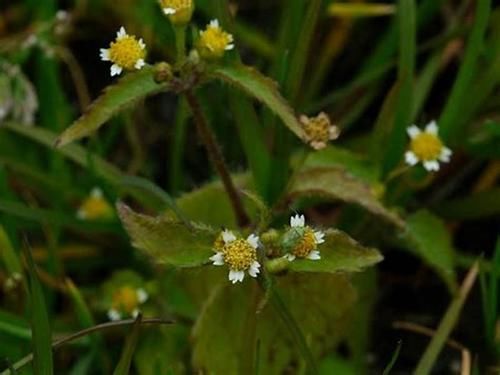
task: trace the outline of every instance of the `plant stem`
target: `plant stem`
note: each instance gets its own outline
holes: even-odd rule
[[[208,153],[210,160],[220,177],[227,193],[236,217],[237,222],[240,227],[244,227],[249,223],[249,219],[245,211],[239,194],[232,180],[220,148],[216,140],[215,135],[210,128],[202,110],[200,104],[194,94],[191,90],[187,90],[185,94],[189,105],[192,111],[199,135],[203,142]]]
[[[180,65],[182,64],[185,58],[186,54],[186,36],[185,38],[186,31],[186,27],[184,26],[174,26],[175,39],[176,45],[176,62],[179,66]]]

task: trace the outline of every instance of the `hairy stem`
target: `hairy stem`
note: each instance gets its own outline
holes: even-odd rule
[[[220,148],[216,140],[215,135],[209,126],[202,110],[200,104],[192,91],[188,90],[185,94],[188,103],[192,111],[198,132],[204,144],[209,156],[210,160],[220,177],[228,195],[239,226],[244,227],[249,223],[249,219],[245,211],[239,194],[232,180]]]

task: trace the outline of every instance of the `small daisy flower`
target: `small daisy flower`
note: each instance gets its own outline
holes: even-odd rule
[[[251,233],[246,239],[238,238],[229,230],[224,230],[214,243],[214,249],[217,253],[210,258],[214,265],[219,266],[226,264],[230,270],[228,278],[234,284],[238,282],[242,282],[246,271],[252,277],[256,278],[260,271],[261,266],[257,260],[257,249],[259,245],[259,237]]]
[[[121,74],[123,70],[129,70],[140,69],[145,65],[146,47],[142,39],[137,40],[135,36],[128,35],[123,27],[121,27],[117,34],[115,41],[110,43],[110,48],[106,49],[100,49],[100,56],[102,61],[109,61],[113,63],[111,67],[111,76],[113,76]]]
[[[139,313],[139,306],[146,302],[148,298],[148,294],[144,289],[140,288],[137,289],[130,286],[123,286],[115,291],[112,297],[112,305],[107,314],[109,319],[113,321],[119,320],[125,317],[131,317],[135,318]]]
[[[192,0],[159,0],[159,2],[164,14],[169,18],[173,25],[178,25],[180,26],[188,24],[191,20],[194,9],[194,5]]]
[[[321,231],[314,230],[310,227],[305,225],[305,219],[304,215],[297,215],[290,217],[290,231],[285,234],[284,241],[285,248],[290,249],[289,253],[285,255],[285,258],[290,261],[300,258],[312,260],[317,260],[321,259],[320,253],[317,249],[318,245],[325,242],[324,238],[325,234]]]
[[[449,148],[445,147],[438,135],[438,128],[436,122],[432,120],[426,127],[424,131],[420,130],[417,126],[413,125],[407,128],[407,132],[411,140],[410,142],[409,149],[405,154],[405,160],[408,165],[413,166],[420,162],[421,162],[427,171],[439,171],[439,162],[448,163],[453,152]]]
[[[211,21],[205,30],[200,32],[200,37],[197,43],[197,48],[201,57],[208,59],[218,59],[222,57],[226,51],[234,49],[233,36],[222,29],[217,19]]]
[[[328,141],[334,140],[338,138],[340,134],[339,128],[331,123],[329,116],[322,111],[318,116],[310,118],[302,114],[299,119],[306,135],[305,140],[310,146],[316,150],[324,149],[327,145]]]
[[[112,207],[106,200],[103,195],[102,190],[96,187],[91,191],[90,195],[81,205],[77,212],[77,217],[83,220],[108,219],[114,217],[114,211]]]

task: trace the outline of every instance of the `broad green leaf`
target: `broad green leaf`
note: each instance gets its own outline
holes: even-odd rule
[[[181,267],[189,267],[198,266],[208,262],[209,257],[213,254],[212,247],[217,233],[210,228],[193,223],[188,225],[165,216],[153,217],[136,213],[124,204],[118,204],[118,213],[135,247],[145,252],[155,262],[168,264]]]
[[[59,147],[63,146],[81,138],[89,136],[93,133],[114,115],[129,105],[147,96],[169,89],[169,83],[157,83],[155,80],[155,67],[148,66],[136,72],[128,73],[114,85],[107,88],[104,92],[92,105],[84,115],[83,115],[60,135],[55,143]]]
[[[255,350],[258,341],[259,353],[257,357],[258,374],[302,373],[298,369],[303,369],[300,356],[288,331],[278,318],[270,302],[260,313],[256,313],[258,303],[262,295],[255,283],[249,282],[234,286],[224,280],[225,285],[219,285],[206,302],[199,315],[193,330],[194,347],[193,352],[193,364],[195,369],[212,374],[235,374],[242,373],[242,360],[252,356],[251,350]],[[277,286],[287,306],[303,332],[307,333],[308,344],[316,358],[327,352],[333,352],[338,344],[345,336],[346,328],[351,316],[352,308],[357,296],[347,276],[326,274],[289,274],[277,279]]]
[[[54,373],[52,347],[52,339],[48,313],[46,306],[44,294],[42,287],[38,279],[36,267],[34,263],[30,248],[25,252],[29,268],[29,279],[30,283],[29,292],[29,310],[31,317],[31,326],[33,338],[32,342],[33,350],[33,367],[35,375],[51,375]]]
[[[384,4],[378,3],[363,4],[341,3],[332,3],[328,8],[328,14],[333,16],[346,17],[364,17],[385,16],[394,14],[396,10],[396,6],[393,4]]]
[[[382,203],[378,200],[372,188],[362,181],[340,168],[331,167],[318,168],[306,169],[299,173],[296,177],[287,194],[288,198],[292,199],[305,196],[314,197],[320,197],[331,200],[341,200],[350,203],[358,204],[370,212],[381,217],[399,227],[403,227],[404,223],[396,214],[384,207]]]
[[[142,317],[140,313],[133,324],[131,331],[126,340],[119,363],[118,364],[113,373],[113,375],[127,375],[130,373],[132,361],[138,340],[140,332]]]
[[[294,133],[300,138],[304,139],[305,135],[301,125],[296,116],[293,110],[279,92],[277,84],[269,78],[263,75],[255,69],[250,67],[238,64],[239,65],[222,66],[218,66],[211,71],[211,75],[224,81],[234,85],[260,101],[265,105],[273,112],[280,117],[284,124]]]
[[[300,272],[326,272],[330,273],[343,272],[358,272],[383,260],[383,257],[376,249],[364,247],[358,243],[345,233],[338,230],[329,229],[325,233],[325,242],[319,246],[321,256],[321,260],[307,260],[297,259],[290,263],[289,270]]]
[[[454,252],[450,235],[442,221],[428,211],[422,210],[410,216],[407,220],[408,231],[406,236],[408,248],[420,257],[433,268],[434,268],[452,291],[456,289],[456,279],[454,271]]]

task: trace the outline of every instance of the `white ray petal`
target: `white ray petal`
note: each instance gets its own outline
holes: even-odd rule
[[[317,260],[321,259],[320,252],[316,250],[313,250],[308,254],[307,259],[312,260]]]
[[[405,154],[405,162],[411,166],[413,166],[417,164],[419,160],[415,154],[411,151],[407,151]]]
[[[138,70],[140,70],[143,66],[144,68],[145,62],[143,59],[138,59],[135,65],[135,68]]]
[[[413,139],[414,138],[421,133],[421,131],[417,126],[413,125],[407,128],[407,133],[409,136],[409,137]]]
[[[209,258],[213,263],[213,265],[220,266],[220,265],[224,265],[224,257],[222,252],[217,252],[216,254]]]
[[[225,244],[227,244],[236,240],[236,236],[232,233],[232,231],[225,229],[222,233],[222,237]]]
[[[137,294],[137,298],[139,303],[141,304],[147,301],[149,297],[148,293],[142,288],[138,288],[136,292]]]
[[[296,214],[296,215],[291,217],[290,220],[290,226],[293,227],[304,227],[305,223],[305,219],[304,215],[302,215]]]
[[[436,121],[432,120],[426,127],[425,130],[426,132],[431,134],[436,135],[438,134],[438,127]]]
[[[438,161],[434,160],[430,161],[426,161],[423,163],[424,167],[427,171],[438,171],[439,169],[439,165]]]
[[[325,236],[324,232],[320,231],[316,231],[314,232],[315,240],[316,244],[320,244],[325,242],[324,238]]]
[[[112,321],[116,321],[121,319],[121,315],[118,311],[114,309],[109,309],[107,313],[108,318]]]
[[[291,262],[295,260],[296,258],[296,256],[292,254],[288,253],[289,254],[285,254],[284,257],[286,259]]]
[[[100,56],[102,61],[110,61],[109,49],[100,48]]]
[[[172,8],[163,8],[163,10],[164,14],[168,15],[172,15],[176,13],[177,11],[176,9]]]
[[[244,271],[230,270],[228,278],[234,284],[238,282],[242,282],[244,278]]]
[[[111,76],[120,75],[122,73],[123,69],[119,65],[115,64],[114,63],[111,67]]]
[[[117,33],[117,40],[118,40],[122,39],[127,36],[127,34],[125,29],[122,25],[121,27]]]
[[[252,277],[257,277],[257,276],[260,272],[260,264],[256,261],[254,261],[248,270],[249,275]]]
[[[247,242],[255,249],[257,249],[259,245],[259,238],[258,236],[254,234],[250,234],[247,238]]]

